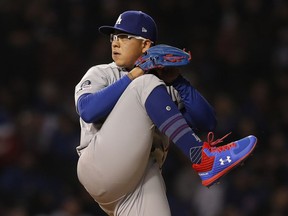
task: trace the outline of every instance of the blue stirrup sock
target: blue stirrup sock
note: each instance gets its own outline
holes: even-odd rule
[[[153,122],[161,132],[168,136],[173,143],[190,159],[192,163],[200,163],[203,143],[189,126],[174,102],[171,100],[171,96],[169,95],[165,86],[161,85],[155,88],[150,94],[145,102],[145,106],[147,113]]]

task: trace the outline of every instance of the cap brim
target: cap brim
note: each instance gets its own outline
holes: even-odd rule
[[[115,32],[116,31],[118,31],[126,33],[131,33],[126,31],[125,30],[120,28],[116,28],[112,26],[100,26],[102,27],[98,27],[100,28],[98,29],[100,33],[107,35],[109,35]]]

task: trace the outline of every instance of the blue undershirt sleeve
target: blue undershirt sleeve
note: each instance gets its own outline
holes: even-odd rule
[[[187,122],[195,129],[203,131],[212,131],[215,129],[217,122],[214,109],[200,93],[183,77],[179,76],[172,84],[173,86],[178,92],[182,101],[183,101],[185,109],[181,110],[182,113]]]
[[[105,117],[109,114],[124,91],[131,82],[131,79],[127,76],[125,76],[120,79],[114,83],[94,93],[83,94],[78,100],[77,102],[77,106],[78,112],[80,116],[85,122],[90,123],[96,122]]]

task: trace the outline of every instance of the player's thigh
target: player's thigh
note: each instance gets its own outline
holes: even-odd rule
[[[144,174],[148,161],[153,140],[154,125],[148,116],[143,105],[143,98],[156,86],[160,84],[157,82],[145,86],[148,80],[139,79],[137,83],[128,87],[122,95],[106,120],[101,129],[94,138],[86,149],[83,151],[78,163],[78,176],[80,181],[98,202],[111,202],[126,194],[135,188]]]
[[[110,171],[106,178],[118,177],[120,182],[125,182],[132,178],[139,181],[145,171],[151,149],[153,138],[154,126],[138,99],[138,95],[133,91],[126,91],[119,100],[110,114],[107,118],[101,129],[97,135],[95,150],[99,161],[101,161],[101,166],[104,172]]]
[[[144,76],[133,81],[124,92],[107,118],[101,129],[97,135],[94,145],[95,145],[95,155],[97,155],[97,159],[101,164],[102,169],[108,179],[115,177],[118,177],[117,181],[123,183],[127,181],[133,179],[137,182],[139,181],[145,171],[150,153],[153,140],[154,127],[153,123],[147,114],[144,104],[146,99],[153,89],[162,83],[155,76],[151,75],[152,76]]]

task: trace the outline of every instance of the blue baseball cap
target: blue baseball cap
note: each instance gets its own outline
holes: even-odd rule
[[[137,36],[140,36],[149,39],[154,42],[156,42],[157,38],[157,27],[155,22],[152,17],[151,18],[148,14],[141,12],[143,11],[136,11],[130,10],[132,11],[127,11],[120,14],[114,26],[101,26],[99,29],[100,32],[104,34],[109,35],[113,32],[118,31],[130,34]]]

